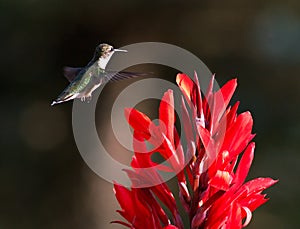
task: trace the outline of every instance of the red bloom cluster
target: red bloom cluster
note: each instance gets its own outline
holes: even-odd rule
[[[191,229],[205,228],[215,229],[224,228],[241,228],[246,226],[251,220],[252,211],[267,201],[262,191],[278,182],[270,178],[258,178],[244,183],[253,159],[255,144],[251,142],[254,136],[252,132],[253,121],[249,111],[237,115],[238,103],[231,107],[228,105],[237,85],[236,79],[227,82],[219,91],[213,92],[214,76],[212,79],[205,96],[202,98],[199,82],[196,73],[193,81],[186,74],[178,74],[176,80],[183,94],[181,109],[181,119],[186,145],[182,145],[183,139],[181,139],[175,127],[175,117],[173,93],[170,89],[163,96],[159,109],[159,123],[155,124],[144,114],[134,109],[126,109],[125,115],[134,132],[134,154],[131,165],[133,169],[126,171],[132,182],[132,186],[130,190],[115,182],[114,189],[116,197],[122,209],[118,212],[129,222],[113,221],[131,228],[140,229],[144,228],[159,229],[167,229],[184,228],[174,196],[162,177],[161,173],[175,173],[178,181],[180,200],[189,217]],[[157,164],[152,159],[153,153],[158,153],[166,160],[164,164]],[[152,145],[154,149],[147,149],[146,141]],[[165,205],[166,209],[161,208],[160,202]],[[170,211],[169,217],[165,211]]]

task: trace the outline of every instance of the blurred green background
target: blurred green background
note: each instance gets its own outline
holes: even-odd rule
[[[114,198],[111,184],[104,181],[95,175],[83,161],[76,147],[72,132],[72,102],[54,107],[48,106],[67,84],[62,74],[62,66],[83,66],[89,61],[96,45],[101,42],[108,42],[117,47],[138,42],[154,41],[170,43],[188,50],[198,56],[216,75],[220,86],[229,79],[237,76],[239,85],[234,100],[241,100],[240,111],[250,110],[255,120],[254,131],[257,135],[255,139],[257,146],[255,158],[250,177],[270,176],[281,181],[267,192],[271,200],[256,211],[249,228],[299,228],[300,182],[300,123],[299,119],[300,65],[300,2],[296,0],[243,1],[233,0],[222,1],[211,0],[186,2],[182,1],[107,1],[93,0],[89,1],[31,0],[0,0],[1,54],[1,75],[2,85],[0,95],[1,138],[0,181],[0,228],[77,228],[122,228],[118,225],[112,225],[108,222],[119,218],[115,210],[119,208]],[[106,91],[108,98],[116,92],[119,86],[110,85]],[[109,105],[102,103],[97,114],[104,116]],[[175,74],[163,75],[171,81],[175,81]]]

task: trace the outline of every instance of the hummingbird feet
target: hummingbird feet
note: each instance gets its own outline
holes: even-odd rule
[[[87,101],[88,103],[92,100],[92,96],[93,95],[89,94],[85,96],[82,96],[81,99],[82,103],[83,102]]]

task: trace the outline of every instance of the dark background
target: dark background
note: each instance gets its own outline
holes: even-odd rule
[[[254,118],[257,148],[254,161],[249,178],[260,176],[270,176],[281,181],[267,192],[271,200],[256,211],[249,228],[295,228],[299,227],[300,183],[300,142],[299,99],[300,81],[299,77],[300,51],[300,2],[296,0],[242,1],[232,0],[222,1],[162,1],[100,1],[22,0],[16,1],[0,0],[0,24],[1,36],[0,40],[1,76],[2,85],[0,95],[1,138],[0,181],[0,228],[90,228],[121,228],[117,225],[109,225],[110,220],[119,219],[115,211],[118,207],[113,195],[112,186],[95,175],[83,161],[76,147],[72,132],[72,104],[68,103],[54,107],[49,106],[53,98],[57,96],[68,83],[61,74],[63,65],[82,66],[89,61],[96,45],[101,42],[108,42],[117,47],[134,43],[150,41],[171,43],[188,50],[196,55],[216,74],[220,85],[234,77],[238,77],[239,84],[234,100],[241,100],[240,111],[250,110]],[[113,93],[116,86],[109,86],[107,93]],[[176,78],[173,74],[164,76],[172,81]],[[105,114],[106,103],[101,108]]]

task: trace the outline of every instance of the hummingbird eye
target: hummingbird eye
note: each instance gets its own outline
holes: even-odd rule
[[[114,48],[112,47],[111,46],[110,51],[114,51]]]

